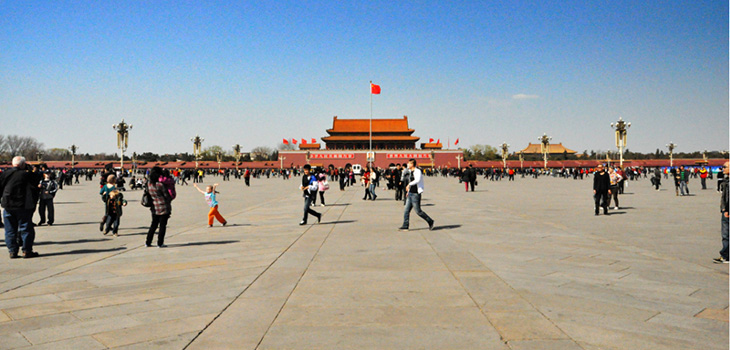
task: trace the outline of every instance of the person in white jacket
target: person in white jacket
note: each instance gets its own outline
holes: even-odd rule
[[[415,208],[417,214],[428,223],[429,230],[432,230],[434,226],[434,220],[429,217],[426,213],[422,211],[420,207],[421,197],[424,190],[424,182],[421,170],[417,168],[415,159],[410,159],[408,162],[408,169],[410,173],[407,186],[406,184],[407,197],[405,207],[403,224],[398,230],[405,231],[409,229],[409,218],[411,209]]]

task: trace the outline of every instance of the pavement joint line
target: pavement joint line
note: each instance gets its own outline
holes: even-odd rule
[[[313,224],[307,226],[301,234],[280,254],[253,280],[237,295],[209,322],[183,347],[183,350],[187,349],[227,310],[253,285],[285,254],[313,227]],[[259,342],[256,347],[257,349],[263,339],[270,329],[271,325],[269,326]],[[276,319],[281,311],[280,309],[272,322],[273,323]],[[344,206],[343,213],[347,208],[347,206]],[[335,224],[331,230],[334,230]],[[291,294],[287,297],[287,301]],[[339,199],[338,200],[334,203],[338,203]],[[292,294],[295,287],[296,289],[296,285],[292,291]],[[304,272],[306,274],[306,268]],[[330,236],[328,235],[325,239]],[[299,282],[298,280],[297,286]],[[284,304],[286,304],[286,300]],[[300,278],[301,281],[301,275]],[[282,307],[283,310],[283,304]]]
[[[647,322],[653,318],[661,314],[661,312],[657,312],[657,313],[653,315],[645,320],[643,321],[646,322]]]
[[[473,255],[472,251],[468,249],[464,249],[465,252],[475,259],[498,279],[507,286],[518,296],[528,304],[546,320],[575,344],[579,346],[577,341],[561,328],[531,302],[523,296],[501,277]],[[427,238],[421,233],[422,238],[427,242],[433,251],[434,251],[445,266],[451,273],[484,316],[493,328],[499,333],[498,329],[492,322],[487,315],[487,313],[481,307],[451,268],[446,264],[442,257]],[[451,237],[448,233],[443,233],[447,238],[453,241],[461,247],[461,243]],[[500,338],[508,345],[506,340],[503,339],[500,333]]]
[[[35,283],[57,276],[64,273],[78,269],[82,267],[120,255],[143,247],[144,244],[131,245],[127,244],[127,245],[120,246],[126,248],[124,249],[116,250],[91,261],[81,264],[72,266],[72,267],[53,273],[17,286],[1,290],[0,289],[0,294],[28,286]],[[248,211],[257,209],[267,203],[280,200],[289,196],[282,196],[261,203],[246,209],[241,210],[231,216],[236,216]],[[180,229],[182,230],[165,237],[176,237],[197,228],[197,224],[191,224]],[[81,260],[82,258],[75,260],[76,261]],[[42,273],[42,270],[36,273]],[[72,262],[66,263],[68,264],[74,263]]]
[[[330,236],[338,224],[334,224],[326,235],[308,263],[299,277],[296,283],[282,304],[281,308],[277,312],[272,321],[269,325],[254,349],[258,349],[273,325],[275,323],[282,311],[286,306],[291,296],[296,290],[302,279],[307,272],[312,263],[319,253],[322,247]],[[337,219],[338,222],[341,219],[348,207],[349,206],[345,206]],[[334,203],[338,203],[340,199],[344,197],[344,194],[337,199],[339,200]],[[352,193],[356,193],[353,190]]]

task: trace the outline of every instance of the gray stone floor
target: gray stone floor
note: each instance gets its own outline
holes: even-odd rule
[[[138,203],[141,192],[126,192],[129,204],[122,219],[120,237],[103,236],[97,229],[103,208],[94,182],[65,188],[56,198],[57,225],[37,227],[37,259],[0,260],[0,348],[71,349],[593,349],[728,349],[728,266],[711,263],[720,248],[719,195],[713,190],[699,191],[699,181],[691,182],[692,197],[675,197],[673,188],[654,191],[647,180],[630,183],[618,209],[607,216],[594,217],[590,181],[547,178],[492,182],[481,179],[476,192],[466,193],[456,179],[427,178],[423,209],[437,221],[435,230],[429,231],[424,221],[412,213],[410,232],[399,232],[403,208],[390,191],[378,190],[378,201],[363,201],[361,186],[329,190],[322,224],[299,226],[302,203],[297,180],[254,179],[250,188],[237,181],[221,183],[220,210],[231,225],[207,229],[205,201],[193,187],[179,187],[164,249],[143,247],[150,213]]]

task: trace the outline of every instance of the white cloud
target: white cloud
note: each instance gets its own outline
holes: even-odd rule
[[[537,95],[521,94],[517,94],[512,96],[512,98],[516,100],[531,99],[537,99],[541,97]]]

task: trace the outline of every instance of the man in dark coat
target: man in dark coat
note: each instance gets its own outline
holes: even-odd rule
[[[476,169],[474,169],[472,164],[470,164],[469,167],[468,172],[469,170],[469,182],[471,189],[472,193],[474,190],[477,178],[477,174]]]
[[[603,207],[604,215],[608,215],[609,196],[611,193],[610,186],[611,188],[610,178],[609,174],[605,170],[602,164],[599,164],[594,175],[593,191],[594,195],[595,205],[595,216],[599,215],[599,207]]]
[[[20,236],[22,243],[23,258],[32,258],[39,255],[32,250],[35,236],[34,225],[32,220],[39,194],[38,184],[42,181],[40,173],[32,172],[31,167],[27,165],[24,157],[17,156],[12,159],[13,168],[4,172],[0,176],[0,202],[4,209],[3,217],[5,229],[5,243],[8,248],[11,259],[18,258],[19,243],[18,236]]]

